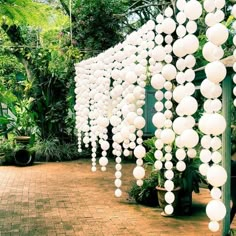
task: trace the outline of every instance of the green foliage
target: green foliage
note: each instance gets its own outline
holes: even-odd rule
[[[75,160],[81,157],[87,157],[91,154],[90,153],[89,151],[83,151],[82,153],[78,153],[77,146],[77,144],[69,143],[65,143],[61,144],[59,140],[55,138],[50,139],[38,141],[37,141],[31,149],[32,152],[33,150],[36,154],[36,160],[39,161],[66,161]]]
[[[156,206],[158,205],[157,192],[156,188],[158,179],[158,174],[157,176],[156,172],[152,172],[149,177],[144,179],[143,181],[143,185],[142,186],[138,186],[135,181],[135,183],[133,183],[129,191],[128,190],[129,197],[135,199],[136,202],[140,204],[151,206]]]

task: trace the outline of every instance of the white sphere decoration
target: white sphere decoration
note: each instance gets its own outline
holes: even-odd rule
[[[211,190],[211,196],[212,198],[218,200],[216,199],[220,199],[222,195],[222,191],[217,187],[213,187]]]
[[[162,22],[162,28],[164,33],[167,34],[171,34],[175,31],[176,27],[176,22],[171,18],[165,18]]]
[[[209,221],[208,227],[210,231],[215,232],[219,231],[220,226],[218,222],[216,221],[211,221],[210,223]]]
[[[163,110],[164,106],[162,102],[156,102],[155,105],[155,110],[159,112]]]
[[[194,0],[189,0],[191,1],[187,2],[184,8],[184,12],[187,18],[191,20],[195,20],[199,18],[201,16],[202,12],[202,6],[199,2]]]
[[[165,168],[168,169],[172,169],[173,167],[173,163],[170,161],[166,161],[165,164]]]
[[[185,58],[185,65],[189,68],[191,68],[195,66],[196,62],[196,60],[194,56],[192,55],[187,55]]]
[[[157,23],[162,23],[164,19],[164,16],[162,14],[158,14],[156,18]]]
[[[183,148],[184,146],[180,136],[177,136],[175,142],[176,146],[179,148]]]
[[[164,184],[164,188],[168,191],[172,191],[174,189],[174,185],[173,181],[169,180],[166,180]]]
[[[114,182],[114,183],[117,188],[121,187],[122,183],[123,182],[119,179],[116,179]]]
[[[198,152],[194,149],[188,149],[187,153],[188,157],[192,158],[196,157],[197,153]]]
[[[155,127],[161,129],[164,125],[166,118],[164,114],[160,112],[158,112],[154,114],[152,118],[152,122]]]
[[[185,115],[192,115],[197,111],[198,107],[198,103],[196,99],[194,97],[190,96],[186,96],[181,100],[179,105],[183,108],[183,111]]]
[[[222,106],[222,102],[218,99],[215,99],[211,101],[211,109],[215,112],[217,112],[221,110]]]
[[[117,179],[121,178],[122,174],[121,171],[117,171],[115,172],[115,176]]]
[[[182,71],[186,68],[186,64],[184,59],[183,58],[179,58],[176,63],[176,66],[179,71]],[[180,72],[176,75],[178,76],[183,73],[181,72]]]
[[[176,4],[177,8],[181,11],[185,9],[184,8],[186,4],[186,0],[177,0]]]
[[[204,80],[203,80],[200,86],[200,90],[202,95],[207,98],[216,98],[220,96],[222,92],[222,89],[220,85],[218,84],[216,84],[211,81],[207,79],[206,79]]]
[[[214,2],[217,9],[220,9],[224,7],[225,5],[225,0],[215,0]]]
[[[172,43],[173,39],[174,38],[170,35],[166,35],[165,37],[165,41],[167,44],[165,47],[165,49],[167,45],[168,45],[172,46],[170,44]],[[167,52],[166,49],[165,51]]]
[[[163,61],[166,55],[166,53],[164,49],[164,47],[159,45],[160,46],[156,46],[152,51],[151,55],[154,60],[159,61]]]
[[[159,45],[161,45],[163,43],[164,39],[162,35],[161,34],[157,34],[155,38],[155,43]],[[151,55],[153,58],[158,56],[154,53],[153,52],[152,50],[151,53]],[[154,47],[153,51],[155,49]],[[158,46],[161,47],[163,46]]]
[[[194,80],[195,76],[195,71],[194,70],[189,68],[190,69],[188,69],[184,72],[186,80],[187,81],[191,82],[192,81]]]
[[[116,189],[115,192],[115,196],[117,197],[121,197],[122,193],[121,189]]]
[[[206,209],[206,213],[209,218],[213,221],[219,221],[223,219],[225,217],[226,213],[226,208],[224,204],[223,205],[222,201],[218,200],[212,200],[207,204]]]
[[[108,160],[106,156],[105,158],[104,156],[99,159],[99,164],[102,166],[106,166],[108,164]]]
[[[191,96],[193,93],[194,95],[194,93],[196,89],[195,85],[191,82],[187,82],[185,85],[186,93],[186,95]]]
[[[176,165],[176,169],[181,172],[185,170],[186,168],[186,163],[183,161],[178,161]]]
[[[128,127],[122,127],[121,132],[120,132],[123,138],[124,139],[125,139],[129,138],[130,132]]]
[[[208,63],[205,68],[205,72],[208,80],[212,81],[214,83],[218,83],[222,81],[225,77],[227,72],[226,69],[225,65],[222,62],[218,61],[213,61],[215,62]]]
[[[173,92],[173,98],[177,103],[181,103],[180,102],[186,95],[186,91],[185,86],[181,85],[180,85],[176,87]]]
[[[196,52],[198,50],[199,46],[199,41],[197,37],[196,36],[192,34],[189,34],[187,35],[183,38],[184,42],[184,48],[188,54],[192,54]],[[195,0],[191,0],[193,1]]]
[[[208,12],[213,12],[215,9],[215,1],[213,0],[205,0],[203,3],[204,9]]]
[[[205,21],[206,25],[210,27],[216,24],[217,23],[217,19],[215,14],[213,13],[208,13],[205,18]]]
[[[173,214],[174,210],[173,206],[168,204],[169,205],[166,205],[164,209],[165,213],[169,215]]]
[[[202,149],[200,152],[200,160],[204,163],[208,163],[211,159],[211,151],[208,149]]]
[[[204,58],[208,61],[212,62],[218,60],[219,60],[223,57],[224,53],[223,49],[221,48],[223,47],[217,46],[214,44],[210,42],[208,42],[204,44],[202,52]]]
[[[177,13],[179,14],[176,15],[176,19],[179,24],[184,24],[186,20],[186,14],[185,16],[184,12],[181,11]]]
[[[186,29],[183,25],[179,25],[176,30],[177,35],[181,38],[185,36],[186,34]]]
[[[173,14],[173,9],[171,7],[167,7],[164,12],[164,15],[167,17],[171,17]]]
[[[217,21],[217,23],[218,23],[224,20],[225,15],[223,11],[221,10],[217,10],[214,14]]]
[[[155,74],[151,79],[151,83],[152,87],[156,89],[157,90],[162,89],[164,86],[165,81],[166,81],[164,77],[160,74]]]
[[[164,176],[167,177],[165,178],[169,180],[173,179],[174,175],[174,174],[173,170],[166,170],[164,174]]]
[[[212,186],[217,187],[224,185],[227,179],[227,173],[226,171],[222,166],[218,165],[214,165],[212,166],[211,166],[207,172],[207,179],[208,181]]]
[[[158,170],[162,169],[163,165],[162,161],[158,160],[156,162],[155,160],[154,166],[156,170]]]
[[[213,150],[217,150],[221,148],[222,144],[221,138],[217,137],[213,137],[211,140],[210,144]]]
[[[174,66],[171,64],[167,64],[163,66],[162,70],[162,74],[166,80],[170,80],[169,81],[174,79],[176,77],[177,71],[175,67],[176,66]]]
[[[175,196],[173,192],[166,192],[164,197],[166,202],[170,204],[172,204],[174,202],[175,198]]]
[[[136,166],[133,171],[133,176],[137,179],[143,179],[145,175],[145,169],[144,168],[140,166]]]
[[[144,157],[146,153],[146,149],[141,145],[137,145],[139,146],[136,146],[134,150],[134,154],[136,158],[143,158]]]
[[[136,183],[138,186],[142,186],[143,184],[143,180],[142,179],[138,179],[136,182]]]
[[[197,23],[194,21],[189,21],[186,26],[186,29],[188,33],[192,34],[196,32],[197,30]]]
[[[183,161],[186,156],[186,153],[184,149],[180,148],[182,149],[178,149],[175,154],[177,159],[181,161],[182,159]]]
[[[222,134],[224,131],[226,127],[226,122],[225,118],[221,114],[215,113],[210,115],[210,124],[211,134],[216,136]]]
[[[211,146],[211,136],[209,135],[204,135],[201,139],[201,146],[206,149],[209,149]]]
[[[132,84],[136,82],[137,80],[137,74],[136,76],[135,72],[131,71],[128,71],[125,76],[125,81],[129,83],[130,84]]]
[[[190,124],[188,123],[186,118],[184,117],[178,117],[174,120],[173,125],[173,130],[174,130],[176,134],[180,135],[182,134],[184,130],[192,128],[188,125]]]
[[[188,53],[185,50],[185,44],[184,46],[185,42],[184,39],[181,38],[176,40],[175,41],[173,44],[173,53],[178,57],[183,57]]]
[[[143,119],[145,118],[141,116],[137,116],[134,121],[134,125],[137,129],[141,129],[144,128],[144,127],[146,123],[145,119]]]
[[[171,90],[173,86],[171,82],[170,81],[166,81],[164,84],[164,88],[167,90]]]
[[[208,171],[210,167],[208,163],[204,163],[200,165],[199,168],[199,172],[204,176],[206,176]]]
[[[175,137],[175,134],[173,130],[171,129],[164,129],[163,131],[162,129],[161,136],[161,140],[164,141],[162,142],[166,144],[170,144],[174,141]]]
[[[220,152],[216,151],[214,151],[211,156],[211,160],[216,164],[220,163],[222,160],[222,156]]]
[[[207,29],[206,34],[207,37],[209,41],[218,46],[221,45],[227,41],[229,33],[227,27],[220,23],[218,23]]]
[[[157,139],[155,142],[155,147],[160,150],[163,148],[164,144],[161,139]]]

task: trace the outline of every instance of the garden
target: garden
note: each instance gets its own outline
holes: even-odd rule
[[[212,200],[207,204],[206,213],[210,219],[209,228],[213,233],[220,230],[222,220],[222,235],[229,231],[230,189],[230,175],[231,157],[236,151],[236,101],[235,97],[236,71],[236,6],[233,1],[215,0],[206,0],[202,2],[194,0],[160,1],[110,1],[104,0],[78,1],[45,1],[17,0],[13,1],[0,1],[2,18],[0,32],[0,81],[0,131],[1,136],[0,153],[2,165],[30,166],[36,161],[68,161],[86,157],[91,159],[91,172],[97,171],[99,165],[104,172],[110,158],[115,161],[115,197],[122,196],[122,160],[127,158],[136,163],[133,173],[136,182],[131,184],[129,194],[139,204],[163,207],[162,216],[171,216],[177,214],[191,214],[192,192],[199,193],[201,186],[209,187]],[[148,87],[152,87],[152,95],[148,95]],[[154,101],[151,107],[149,98]],[[147,128],[152,122],[152,128]]]

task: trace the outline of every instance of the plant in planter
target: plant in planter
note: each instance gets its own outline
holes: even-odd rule
[[[143,184],[142,186],[138,186],[135,181],[128,192],[129,196],[129,197],[134,198],[137,203],[149,206],[158,206],[158,200],[157,195],[156,184],[158,180],[158,176],[156,172],[154,170],[148,177],[143,180]]]

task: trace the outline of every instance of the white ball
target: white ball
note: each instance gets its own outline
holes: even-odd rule
[[[210,42],[207,42],[203,47],[202,53],[204,58],[208,61],[212,62],[218,60],[219,60],[223,57],[224,53],[224,50],[219,45],[219,47],[214,44]]]
[[[114,182],[114,183],[117,188],[121,187],[122,183],[123,182],[119,179],[116,179]]]
[[[217,232],[219,230],[220,226],[218,222],[216,221],[213,221],[209,222],[208,226],[209,230],[213,232]]]
[[[175,154],[177,159],[181,161],[182,159],[183,161],[186,156],[186,153],[184,149],[180,148],[182,149],[178,149]]]
[[[183,58],[179,58],[176,63],[176,66],[179,71],[180,71],[177,75],[178,77],[181,72],[182,71],[186,68],[186,64],[184,59]],[[177,76],[176,79],[177,81]]]
[[[231,13],[234,17],[235,19],[236,17],[236,5],[234,4],[232,8]]]
[[[173,53],[178,57],[183,57],[188,53],[185,50],[185,43],[184,39],[181,38],[176,40],[175,41],[173,44]]]
[[[134,121],[134,125],[137,129],[141,129],[145,127],[146,122],[144,118],[145,117],[139,116],[137,116]]]
[[[180,102],[179,106],[181,106],[183,110],[183,113],[186,115],[192,115],[196,112],[198,108],[198,104],[196,99],[194,97],[190,96],[185,96]]]
[[[162,23],[162,28],[164,33],[167,34],[171,34],[175,31],[176,27],[176,22],[171,18],[165,18]]]
[[[122,193],[123,192],[119,189],[116,189],[115,192],[115,196],[117,197],[121,197]]]
[[[187,153],[188,157],[192,158],[196,157],[197,153],[198,152],[194,149],[188,149]]]
[[[163,66],[162,70],[162,74],[166,80],[170,80],[169,81],[174,79],[176,77],[177,71],[175,67],[176,66],[174,66],[171,64],[167,64]]]
[[[217,23],[218,23],[224,20],[225,16],[224,12],[221,10],[217,10],[214,14],[217,21]]]
[[[188,19],[192,20],[196,20],[197,19],[201,16],[202,12],[202,6],[199,2],[194,0],[189,0],[191,1],[187,2],[184,8],[184,12]]]
[[[201,139],[201,144],[203,148],[208,149],[211,147],[211,136],[209,135],[204,135]]]
[[[173,92],[173,98],[177,103],[181,103],[180,102],[186,95],[186,91],[185,86],[181,85],[180,85],[176,87],[175,88]]]
[[[108,141],[102,141],[101,146],[102,150],[107,151],[110,147],[110,145]]]
[[[206,25],[210,27],[215,25],[217,23],[217,19],[215,14],[213,13],[208,13],[205,17],[205,21]]]
[[[174,130],[176,134],[180,135],[182,134],[184,130],[190,129],[191,127],[189,123],[185,117],[178,117],[174,120],[173,125],[173,130]]]
[[[145,169],[144,168],[140,166],[136,166],[133,171],[133,176],[137,179],[143,179],[145,175]]]
[[[221,148],[222,144],[221,138],[217,137],[213,137],[211,140],[211,143],[210,143],[213,150],[217,150]]]
[[[227,27],[220,23],[218,23],[209,28],[208,29],[206,32],[206,35],[209,41],[218,46],[221,45],[227,41],[229,33]]]
[[[185,36],[186,34],[186,30],[185,26],[181,25],[179,25],[176,30],[176,34],[181,38]]]
[[[210,118],[211,130],[211,134],[215,136],[219,135],[223,133],[226,127],[226,121],[223,115],[216,113],[212,114],[211,114]]]
[[[183,161],[178,161],[176,165],[176,169],[181,172],[185,170],[186,168],[186,163]]]
[[[215,150],[212,154],[211,158],[214,163],[217,164],[221,162],[222,160],[222,156],[220,152],[216,151]]]
[[[169,204],[165,206],[164,210],[167,215],[169,215],[173,214],[174,210],[173,206]]]
[[[125,81],[126,81],[130,84],[132,84],[136,82],[137,81],[137,77],[136,73],[132,71],[128,71],[125,76]]]
[[[164,184],[165,189],[168,191],[172,191],[174,189],[174,185],[173,181],[170,180],[166,180]]]
[[[220,96],[222,92],[222,89],[220,85],[218,84],[216,84],[211,81],[207,79],[206,79],[204,80],[203,80],[200,86],[200,88],[201,94],[205,97],[210,99],[211,98],[216,98]]]
[[[210,167],[207,173],[207,179],[210,184],[215,187],[219,187],[225,184],[225,183],[227,179],[227,173],[226,171],[222,166],[218,165],[214,165]]]
[[[218,200],[212,200],[207,204],[206,209],[206,213],[209,218],[213,221],[219,221],[223,219],[225,217],[226,213],[226,208],[224,204],[223,205],[222,201]]]
[[[213,0],[205,0],[203,3],[204,9],[208,12],[213,12],[215,9],[215,1]]]
[[[217,84],[218,83],[222,81],[225,77],[227,72],[226,69],[225,65],[222,62],[218,61],[213,61],[215,62],[208,63],[205,68],[205,72],[208,80],[212,81],[212,82]]]
[[[186,14],[185,16],[184,12],[181,11],[177,13],[179,14],[176,15],[176,19],[179,24],[184,24],[186,20]]]
[[[177,0],[176,5],[176,6],[180,11],[184,10],[185,4],[186,6],[186,1],[184,0]]]
[[[202,149],[200,152],[200,159],[203,163],[207,163],[210,162],[211,158],[211,151],[208,149]]]
[[[216,199],[220,199],[222,195],[222,190],[221,192],[220,188],[216,187],[213,187],[211,190],[211,196],[212,198],[218,200]]]
[[[188,33],[192,34],[196,32],[197,30],[197,23],[194,21],[189,21],[186,26],[186,29]]]
[[[164,141],[162,142],[166,144],[170,144],[174,141],[175,137],[175,134],[173,130],[171,129],[164,129],[163,131],[162,129],[161,136],[161,140]]]
[[[171,17],[173,14],[173,9],[171,7],[167,7],[164,12],[164,15],[167,17]]]
[[[160,74],[155,74],[151,79],[151,83],[152,87],[156,89],[157,90],[162,89],[164,86],[165,81],[166,81],[164,77]]]
[[[163,61],[166,55],[166,53],[163,46],[157,46],[152,50],[151,57],[153,58],[157,61]]]
[[[194,35],[193,34],[189,34],[187,35],[183,38],[184,42],[184,49],[185,49],[187,54],[192,54],[196,52],[198,50],[199,46],[199,42],[198,38]],[[191,0],[193,1],[195,0]]]
[[[214,2],[217,9],[220,9],[224,7],[225,5],[225,0],[215,0]]]
[[[194,147],[198,144],[199,138],[198,133],[194,130],[192,129],[188,129],[184,131],[183,132],[181,135],[181,139],[185,147],[189,148],[193,148]]]
[[[185,65],[189,68],[191,68],[195,66],[196,60],[194,56],[193,55],[189,55],[185,57]]]
[[[156,162],[155,160],[154,166],[156,170],[158,170],[162,169],[163,164],[162,161],[158,160]]]
[[[139,146],[136,146],[134,150],[134,154],[136,158],[143,158],[146,154],[146,152],[145,148],[141,145],[137,145]]]
[[[170,204],[172,204],[174,202],[175,198],[175,196],[173,192],[166,192],[164,197],[166,202]]]
[[[157,112],[157,114],[156,112],[152,118],[152,122],[155,127],[160,129],[163,128],[166,118],[164,114],[160,112]]]
[[[199,172],[204,176],[206,176],[209,168],[211,167],[206,163],[204,163],[200,165],[199,168]]]

